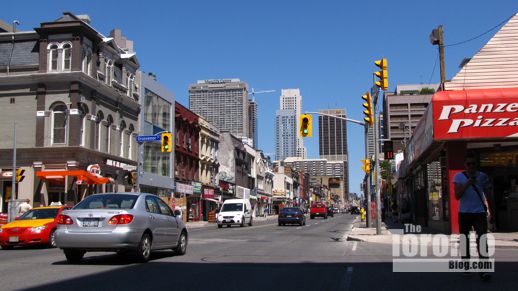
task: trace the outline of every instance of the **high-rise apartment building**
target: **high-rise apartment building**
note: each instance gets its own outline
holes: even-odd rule
[[[276,115],[275,130],[276,150],[275,148],[276,160],[283,160],[288,157],[292,157],[296,156],[296,140],[297,136],[296,125],[295,110],[277,110]]]
[[[430,102],[434,92],[438,89],[438,84],[418,84],[414,85],[397,85],[395,92],[384,94],[384,109],[383,113],[384,117],[383,125],[385,138],[393,140],[393,148],[395,152],[404,149],[406,143],[410,138],[414,129],[425,112],[427,107]]]
[[[250,134],[250,122],[249,111],[250,113],[248,94],[248,85],[238,79],[219,79],[215,80],[202,80],[189,86],[189,109],[195,113],[202,116],[210,123],[214,125],[221,131],[228,131],[238,137],[243,137],[254,138]]]
[[[258,111],[257,102],[254,100],[249,100],[249,137],[252,138],[253,142],[253,146],[256,150],[258,147]]]
[[[348,172],[348,161],[347,138],[347,128],[345,120],[323,115],[318,116],[319,128],[319,154],[321,159],[325,159],[329,161],[340,161],[344,162],[344,174],[343,179],[347,193],[349,189]],[[346,112],[342,109],[327,109],[325,110],[320,110],[321,113],[346,118]]]
[[[301,113],[302,107],[302,97],[299,89],[282,89],[280,99],[280,110],[293,110],[295,114],[295,133],[299,127],[299,121]],[[294,156],[297,156],[302,158],[306,158],[307,152],[304,147],[302,138],[297,135],[295,137],[296,139],[294,152]]]

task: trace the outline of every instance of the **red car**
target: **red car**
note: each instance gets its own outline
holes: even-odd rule
[[[48,245],[55,248],[55,238],[54,234],[57,227],[57,218],[61,211],[69,208],[65,206],[51,206],[47,207],[41,207],[35,208],[25,213],[15,220],[0,227],[0,244],[3,249],[10,249],[15,246],[40,245]]]
[[[328,215],[328,210],[327,206],[323,203],[318,202],[318,203],[313,204],[310,209],[310,218],[313,219],[318,216],[323,217],[325,218],[323,219],[327,219]]]

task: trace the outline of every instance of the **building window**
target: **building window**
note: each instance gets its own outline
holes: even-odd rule
[[[111,127],[113,123],[113,117],[110,115],[109,114],[105,123],[105,137],[103,141],[104,143],[103,149],[102,150],[107,153],[112,153],[110,147],[113,137]]]
[[[98,111],[98,112],[96,116],[95,137],[95,149],[99,151],[101,151],[101,136],[102,126],[103,128],[102,122],[104,118],[104,115],[102,111]]]
[[[125,153],[125,142],[126,144],[128,140],[125,140],[126,135],[125,131],[126,127],[126,125],[125,121],[121,121],[119,131],[120,140],[119,138],[120,144],[120,151],[119,149],[120,155],[121,157],[125,157],[127,156]]]
[[[88,113],[88,106],[83,103],[79,103],[78,108],[81,118],[81,126],[80,130],[81,140],[80,146],[83,146],[83,148],[86,144],[86,124],[87,119],[86,116]]]
[[[52,144],[66,144],[67,115],[67,109],[66,105],[62,103],[55,104],[51,108],[52,113],[51,120],[51,126],[52,130],[51,135]]]
[[[55,44],[51,44],[48,49],[49,71],[57,71],[58,69],[58,46]]]
[[[68,71],[71,69],[71,47],[73,47],[69,44],[67,43],[63,45],[63,70]]]
[[[133,124],[130,124],[127,131],[127,136],[128,142],[126,143],[127,153],[126,155],[128,159],[133,159],[133,147],[134,139],[131,138],[132,135],[134,131],[134,127]]]

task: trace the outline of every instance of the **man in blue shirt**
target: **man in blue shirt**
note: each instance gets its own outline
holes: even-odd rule
[[[473,227],[476,233],[477,250],[481,259],[487,258],[481,254],[480,241],[482,235],[487,234],[487,219],[493,220],[493,203],[491,185],[488,176],[484,173],[477,170],[477,161],[474,154],[468,153],[465,160],[466,171],[457,173],[454,178],[455,192],[455,196],[459,203],[458,216],[460,233],[466,241],[461,241],[461,245],[464,249],[461,249],[463,259],[469,259],[469,234]],[[487,280],[491,277],[486,273],[480,273],[482,280]],[[485,244],[487,253],[487,240]]]

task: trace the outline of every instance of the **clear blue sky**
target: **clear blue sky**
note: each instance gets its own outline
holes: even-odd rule
[[[362,119],[361,95],[372,86],[373,61],[383,56],[388,58],[390,91],[394,89],[396,84],[435,83],[439,81],[439,67],[431,74],[437,57],[437,47],[430,45],[428,37],[432,29],[441,23],[444,27],[446,44],[459,42],[483,33],[518,11],[518,2],[510,0],[489,1],[485,0],[387,1],[335,1],[270,0],[240,1],[236,0],[130,1],[90,1],[55,0],[51,1],[3,1],[0,18],[8,23],[15,19],[20,20],[20,30],[34,29],[41,23],[59,18],[63,11],[90,15],[93,27],[105,35],[113,28],[120,28],[124,35],[135,42],[135,49],[143,71],[156,73],[159,81],[175,93],[179,102],[188,106],[188,85],[202,79],[215,78],[239,78],[255,89],[275,89],[278,93],[258,95],[259,111],[259,145],[265,152],[274,153],[274,114],[279,105],[279,96],[281,88],[300,88],[303,98],[303,111],[314,111],[326,108],[346,108],[349,118]],[[363,129],[351,123],[348,127],[350,163],[350,192],[359,192],[361,178],[360,159],[364,156]],[[458,71],[458,66],[463,58],[473,56],[496,31],[460,46],[446,48],[446,74],[449,79]],[[318,157],[318,136],[305,140],[309,157]]]

